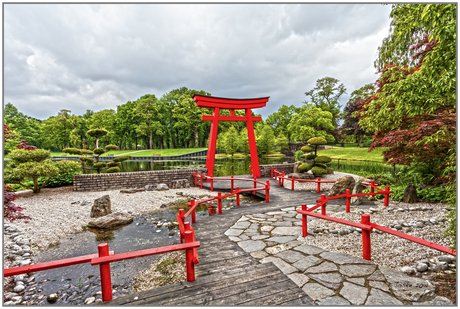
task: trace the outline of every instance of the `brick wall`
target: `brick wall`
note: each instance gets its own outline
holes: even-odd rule
[[[156,171],[134,172],[97,174],[75,175],[73,181],[74,191],[102,191],[120,189],[140,188],[149,184],[168,183],[171,181],[181,179],[188,179],[190,183],[190,186],[194,186],[194,178],[191,174],[198,173],[206,173],[207,169],[205,167],[200,169],[165,170]]]
[[[279,172],[283,172],[284,171],[286,175],[292,173],[293,173],[294,167],[294,163],[288,163],[284,164],[279,164],[265,165],[261,165],[260,168],[261,177],[270,177],[271,175],[271,168],[277,169]]]

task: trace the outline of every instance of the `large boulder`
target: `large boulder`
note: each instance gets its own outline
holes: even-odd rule
[[[410,185],[405,189],[404,193],[403,202],[406,203],[416,203],[418,200],[417,193],[415,185]]]
[[[158,185],[156,184],[149,184],[151,185],[146,185],[145,187],[146,191],[152,191],[156,190],[156,189]]]
[[[100,217],[105,216],[112,213],[111,207],[111,203],[109,195],[105,195],[95,200],[94,201],[91,211],[91,213],[90,217],[92,218],[96,218]]]
[[[88,227],[93,228],[103,229],[107,229],[112,228],[117,226],[129,224],[133,222],[133,216],[130,215],[126,213],[116,212],[117,213],[112,213],[108,215],[91,220],[88,224]]]
[[[353,189],[352,194],[361,194],[364,187],[361,185],[361,181],[359,179],[355,184]],[[357,197],[353,197],[350,199],[350,203],[356,205],[361,205],[362,203],[363,197],[361,196]]]
[[[334,170],[332,168],[328,167],[327,169],[326,167],[327,174],[334,174]]]
[[[340,178],[336,181],[331,189],[328,194],[328,197],[344,194],[345,194],[347,189],[351,190],[352,191],[355,185],[355,181],[353,177],[351,176],[346,176],[341,178]]]
[[[174,180],[169,183],[168,186],[171,189],[187,188],[191,186],[190,185],[188,179],[180,179],[178,180]]]
[[[300,173],[298,169],[298,168],[302,163],[303,162],[298,161],[294,163],[293,169],[293,173]]]

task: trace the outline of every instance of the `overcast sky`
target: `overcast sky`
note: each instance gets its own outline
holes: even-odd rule
[[[214,96],[237,98],[270,97],[267,107],[254,110],[265,118],[284,104],[300,106],[306,98],[305,93],[315,87],[316,80],[328,76],[339,79],[346,86],[347,92],[340,101],[345,105],[351,92],[366,84],[375,82],[377,77],[373,64],[379,46],[389,30],[391,5],[371,4],[120,4],[4,4],[4,103],[10,102],[25,114],[40,119],[55,115],[62,109],[70,109],[72,113],[81,115],[88,109],[95,111],[111,109],[146,94],[155,94],[158,98],[173,89],[183,87],[210,92]]]

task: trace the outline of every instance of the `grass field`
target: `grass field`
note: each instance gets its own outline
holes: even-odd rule
[[[330,148],[332,149],[319,150],[317,154],[320,156],[328,156],[334,159],[346,159],[351,160],[349,159],[360,160],[368,160],[377,162],[382,163],[383,157],[382,152],[387,148],[376,149],[368,153],[368,148]]]
[[[113,154],[113,155],[117,156],[125,154],[133,156],[150,156],[154,155],[169,156],[180,155],[198,151],[205,150],[208,148],[180,148],[176,149],[165,149],[143,150],[121,150],[111,151],[100,156],[105,156],[109,154]],[[59,156],[66,155],[66,153],[60,152],[53,152],[51,156]],[[67,154],[68,156],[72,155]]]

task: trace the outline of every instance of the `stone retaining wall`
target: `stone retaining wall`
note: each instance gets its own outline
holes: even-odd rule
[[[288,163],[284,164],[279,164],[265,165],[261,165],[260,168],[261,177],[270,177],[271,175],[271,168],[277,169],[279,172],[283,172],[284,170],[285,174],[288,174],[293,173],[294,165],[294,163]]]
[[[155,171],[135,172],[115,173],[97,174],[75,175],[73,181],[74,191],[102,191],[118,189],[122,189],[139,188],[149,184],[168,183],[174,180],[187,179],[192,187],[194,184],[194,177],[191,175],[195,173],[206,173],[207,169],[205,168],[201,168],[199,169],[165,170]]]

